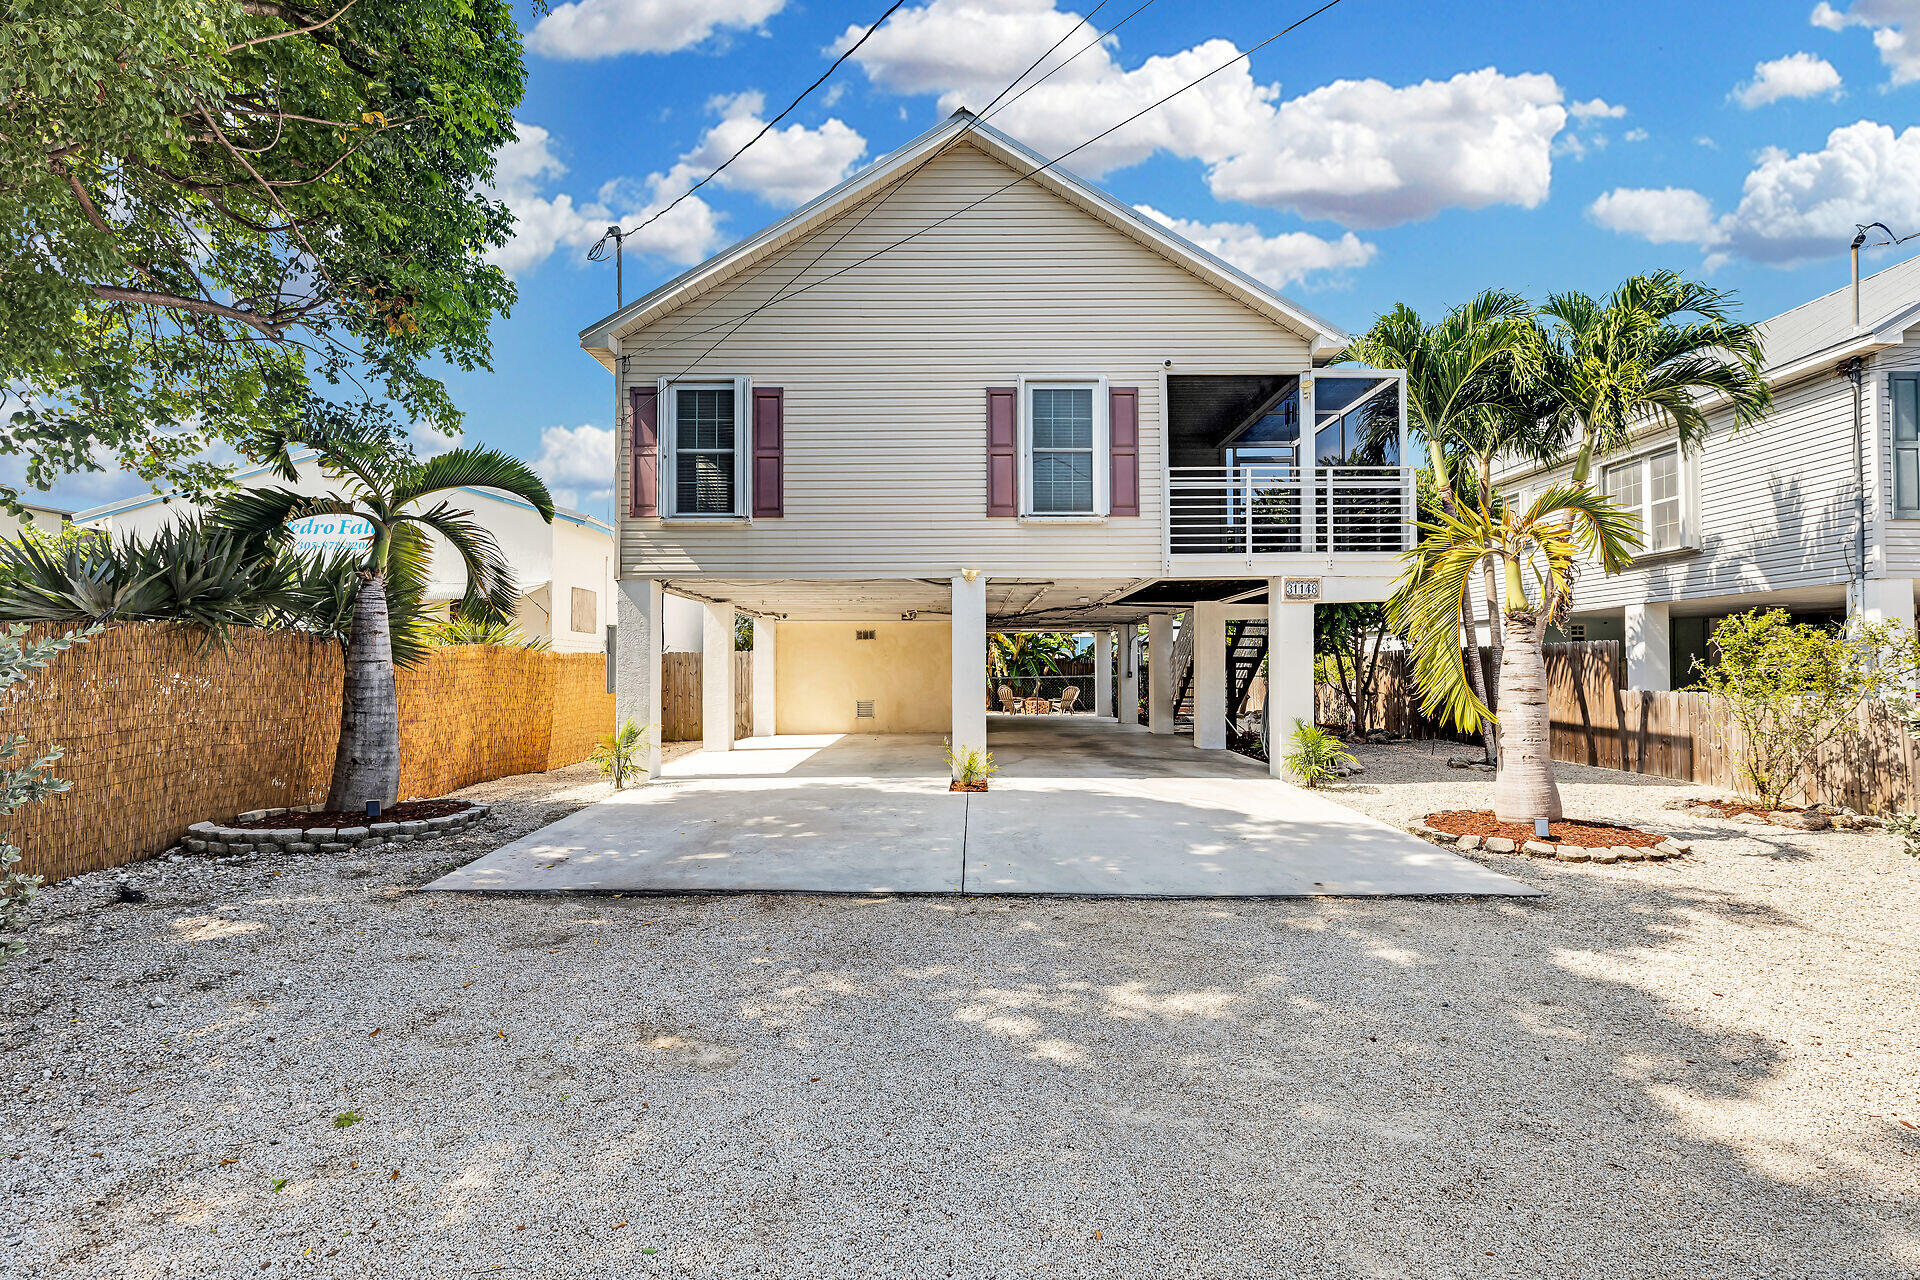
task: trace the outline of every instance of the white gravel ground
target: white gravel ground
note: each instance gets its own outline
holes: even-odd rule
[[[1599,867],[1486,855],[1487,862],[1549,890],[1538,902],[1413,901],[1165,902],[780,897],[508,899],[420,896],[411,887],[604,793],[588,770],[505,780],[469,792],[494,804],[494,819],[445,844],[348,859],[154,863],[124,873],[150,900],[116,905],[111,872],[59,885],[38,901],[29,954],[0,977],[6,1094],[0,1108],[0,1276],[636,1276],[640,1277],[1910,1277],[1920,1272],[1920,956],[1913,927],[1920,870],[1889,836],[1752,830],[1660,810],[1682,788],[1571,767],[1562,773],[1572,815],[1638,820],[1693,840],[1689,860]],[[1384,818],[1486,804],[1491,783],[1418,748],[1371,748],[1346,800]]]

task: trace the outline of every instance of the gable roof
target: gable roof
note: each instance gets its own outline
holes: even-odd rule
[[[948,119],[755,234],[740,241],[581,331],[581,346],[611,368],[612,335],[660,318],[776,253],[831,218],[863,201],[931,157],[966,141],[1133,240],[1157,252],[1238,301],[1305,338],[1314,357],[1331,357],[1351,342],[1351,335],[1236,267],[1140,213],[1101,188],[1057,166],[1046,168],[1048,159],[961,108]]]
[[[1761,327],[1768,371],[1787,370],[1828,353],[1841,354],[1840,349],[1864,339],[1872,347],[1898,344],[1906,328],[1920,322],[1920,255],[1862,278],[1860,285],[1860,326],[1856,330],[1852,320],[1851,283],[1764,321]]]

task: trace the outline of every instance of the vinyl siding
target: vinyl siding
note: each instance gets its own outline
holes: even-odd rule
[[[1693,498],[1700,550],[1647,558],[1612,578],[1592,564],[1583,570],[1576,589],[1576,611],[1615,608],[1634,602],[1663,602],[1845,582],[1851,576],[1855,542],[1852,394],[1848,382],[1824,373],[1775,389],[1775,410],[1762,422],[1733,433],[1730,412],[1714,415],[1708,438],[1690,461],[1696,477]],[[1537,477],[1519,486],[1529,498],[1545,487]],[[1650,437],[1623,457],[1657,446],[1658,437]],[[1594,480],[1600,484],[1602,462],[1596,464]]]
[[[828,280],[831,273],[1008,184],[1015,171],[964,143],[878,196],[671,314],[620,335],[619,406],[631,387],[681,375],[742,376],[785,390],[784,516],[747,525],[700,525],[621,519],[622,576],[727,575],[742,577],[945,576],[964,566],[1004,574],[1121,578],[1159,573],[1162,565],[1163,361],[1181,373],[1299,372],[1311,367],[1306,342],[1062,198],[1024,182],[876,260]],[[1110,385],[1139,388],[1141,514],[1096,525],[1046,526],[986,516],[985,391],[1025,376],[1105,376]],[[796,283],[824,282],[733,329],[732,322]],[[618,511],[628,511],[628,436],[619,430]]]
[[[1904,343],[1876,354],[1871,367],[1870,428],[1874,431],[1876,514],[1885,569],[1875,566],[1874,577],[1920,577],[1920,519],[1893,518],[1892,409],[1890,372],[1920,371],[1920,327],[1906,333]]]

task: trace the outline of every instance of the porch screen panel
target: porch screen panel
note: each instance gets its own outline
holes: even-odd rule
[[[684,514],[734,514],[737,440],[735,393],[732,388],[681,388],[676,391],[675,417],[676,493],[677,511]]]
[[[1032,391],[1032,501],[1036,514],[1091,513],[1094,507],[1094,389],[1085,387],[1057,388],[1036,387]]]

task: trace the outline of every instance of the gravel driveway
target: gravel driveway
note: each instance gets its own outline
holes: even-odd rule
[[[4,972],[0,1276],[180,1276],[967,1277],[1910,1277],[1920,1271],[1920,1081],[1915,864],[1887,836],[1754,832],[1659,809],[1687,789],[1566,767],[1569,814],[1643,821],[1693,840],[1691,859],[1599,867],[1485,855],[1487,863],[1548,890],[1539,901],[1167,902],[777,897],[484,899],[420,895],[412,886],[605,793],[589,769],[499,781],[468,792],[495,805],[493,819],[444,844],[351,859],[157,863],[68,881],[38,900],[29,953]],[[1385,818],[1485,805],[1492,784],[1418,748],[1369,748],[1346,801]],[[113,901],[120,874],[150,895],[144,904]]]

